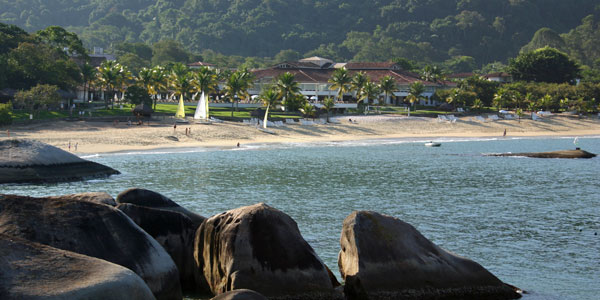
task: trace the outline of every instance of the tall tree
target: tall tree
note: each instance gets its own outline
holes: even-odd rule
[[[244,70],[239,70],[231,74],[225,83],[225,89],[224,87],[225,96],[232,104],[231,117],[233,117],[234,111],[234,104],[240,99],[247,99],[249,95],[248,94],[248,90],[252,83],[252,78],[249,72],[243,69]]]
[[[109,102],[112,104],[117,91],[121,91],[124,87],[125,83],[131,78],[131,73],[127,69],[127,68],[114,61],[104,61],[98,68],[97,77],[97,81],[104,89],[105,106],[108,110],[109,106]]]
[[[97,69],[88,63],[84,63],[84,64],[80,66],[81,71],[81,75],[83,82],[83,94],[84,92],[83,98],[84,102],[87,102],[88,93],[92,82],[96,77],[97,73]]]
[[[186,66],[180,63],[175,63],[171,69],[171,72],[168,77],[169,86],[173,91],[175,96],[181,96],[185,97],[195,92],[196,92],[195,86],[193,83],[193,75]]]
[[[514,80],[556,83],[566,83],[564,82],[574,83],[574,81],[580,74],[580,68],[578,64],[564,53],[549,47],[546,47],[532,51],[520,54],[515,59],[510,59],[508,69]]]
[[[360,101],[365,101],[365,104],[369,105],[369,99],[374,99],[380,95],[381,94],[381,90],[379,88],[378,84],[369,80],[365,83],[361,96]]]
[[[288,72],[285,72],[277,77],[275,80],[275,89],[279,92],[279,97],[282,99],[287,111],[295,110],[299,107],[295,102],[296,98],[295,96],[300,92],[300,88],[298,83],[295,79],[294,75]]]
[[[270,87],[266,89],[261,93],[260,98],[263,103],[266,107],[265,116],[263,122],[263,128],[267,128],[268,119],[269,113],[271,107],[275,108],[275,106],[279,103],[280,99],[278,91],[277,91],[272,87]]]
[[[65,29],[59,26],[50,26],[45,29],[38,31],[35,35],[38,40],[60,50],[66,49],[70,54],[77,56],[81,56],[87,59],[88,57],[87,52],[78,36],[74,33],[66,31]]]
[[[415,81],[417,82],[415,82],[409,86],[409,93],[408,97],[411,104],[415,107],[415,112],[416,110],[416,103],[421,100],[425,98],[422,94],[425,92],[426,88],[421,82]]]
[[[362,97],[363,90],[365,85],[369,79],[365,72],[356,72],[352,77],[350,85],[351,85],[351,89],[355,91],[356,93],[356,99],[361,99]]]
[[[329,83],[331,83],[330,89],[334,90],[338,90],[337,97],[339,100],[343,100],[343,95],[348,92],[352,78],[350,76],[347,69],[343,68],[337,68],[333,73],[330,79],[329,78]]]
[[[397,90],[397,86],[395,80],[390,76],[385,76],[380,79],[379,88],[384,94],[385,96],[384,103],[390,102],[389,101],[389,95],[396,91]]]

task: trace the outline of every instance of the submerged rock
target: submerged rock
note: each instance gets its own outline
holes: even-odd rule
[[[0,299],[33,299],[64,300],[91,299],[140,300],[155,299],[151,291],[142,279],[129,269],[107,261],[47,246],[11,236],[0,234]]]
[[[334,289],[335,279],[330,277],[326,267],[311,247],[302,237],[295,221],[287,215],[280,211],[261,203],[228,211],[210,218],[201,225],[196,234],[194,256],[198,269],[198,278],[206,279],[213,293],[219,294],[238,289],[250,289],[258,292],[271,299],[336,299],[342,297]]]
[[[0,183],[34,183],[55,182],[74,181],[98,177],[104,177],[120,173],[112,168],[93,162],[82,159],[75,155],[53,146],[36,141],[30,140],[10,139],[0,141]]]
[[[166,210],[174,211],[186,215],[198,227],[206,218],[190,211],[180,206],[175,202],[162,194],[149,190],[141,188],[130,188],[120,193],[116,198],[117,203],[130,203],[135,205]]]
[[[146,283],[157,299],[181,299],[182,297],[178,271],[171,258],[158,242],[146,233],[121,211],[111,206],[64,197],[39,198],[11,195],[0,195],[0,233],[18,237],[50,246],[105,260],[126,267],[140,276]]]
[[[488,156],[514,156],[520,157],[543,158],[565,158],[569,159],[586,158],[584,159],[596,157],[598,155],[583,150],[577,149],[575,150],[567,150],[547,152],[541,152],[519,153],[510,153],[492,154],[488,154]]]
[[[520,294],[511,286],[504,283],[476,262],[450,253],[434,244],[423,236],[411,225],[392,217],[368,211],[358,211],[351,214],[344,220],[341,238],[341,250],[339,254],[338,263],[342,277],[345,281],[345,292],[348,299],[512,299],[520,298]]]
[[[194,238],[197,227],[188,217],[181,213],[173,211],[152,208],[140,206],[128,203],[118,204],[117,208],[122,211],[150,235],[164,248],[174,261],[179,271],[180,280],[183,290],[197,292],[210,292],[207,290],[196,290],[194,276],[194,260],[193,256],[194,246]]]

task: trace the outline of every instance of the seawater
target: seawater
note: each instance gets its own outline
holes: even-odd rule
[[[530,292],[524,299],[598,299],[600,292],[600,158],[574,160],[484,156],[485,153],[553,151],[574,148],[573,138],[482,139],[441,139],[441,148],[423,147],[424,140],[377,140],[354,142],[305,144],[245,145],[231,149],[186,149],[92,155],[84,157],[120,170],[123,174],[105,179],[71,183],[36,185],[0,185],[0,193],[40,196],[104,191],[114,196],[129,187],[143,187],[162,193],[187,208],[207,217],[236,207],[264,202],[290,215],[297,223],[303,235],[327,265],[337,274],[337,258],[342,221],[354,210],[371,210],[394,216],[411,224],[433,242],[454,253],[475,260],[503,280]],[[600,153],[600,137],[579,138],[579,146],[591,152]]]

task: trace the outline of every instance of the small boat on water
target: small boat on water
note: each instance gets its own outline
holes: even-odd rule
[[[430,141],[428,143],[427,141],[424,145],[427,147],[440,147],[441,145],[441,143]]]

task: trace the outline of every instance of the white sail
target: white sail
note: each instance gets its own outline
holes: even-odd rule
[[[206,102],[206,100],[204,92],[202,92],[201,96],[199,101],[194,115],[194,119],[207,119]]]

